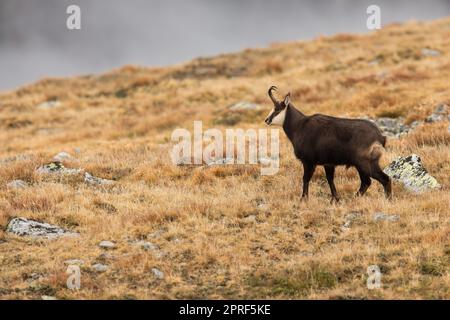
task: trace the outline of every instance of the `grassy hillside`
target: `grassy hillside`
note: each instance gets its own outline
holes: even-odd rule
[[[335,182],[342,198],[340,204],[329,204],[329,191],[322,168],[317,169],[310,186],[310,201],[300,202],[301,165],[294,157],[290,143],[281,132],[281,168],[275,176],[260,176],[259,166],[174,166],[169,159],[171,132],[178,127],[192,129],[194,120],[202,120],[204,127],[264,128],[263,119],[272,106],[266,94],[269,85],[277,84],[282,93],[291,91],[293,104],[306,114],[320,113],[350,117],[404,117],[406,123],[425,119],[441,102],[450,105],[450,18],[439,21],[386,26],[381,31],[364,35],[341,34],[305,42],[295,42],[197,60],[181,65],[159,69],[128,66],[103,74],[64,79],[46,79],[0,95],[0,299],[19,298],[39,299],[43,294],[63,298],[252,298],[335,298],[450,298],[449,261],[450,257],[449,234],[450,135],[447,120],[423,125],[400,139],[389,139],[383,166],[399,155],[419,154],[427,170],[443,185],[442,190],[416,195],[394,183],[394,201],[385,200],[379,183],[374,182],[364,198],[354,198],[360,180],[355,169],[338,168]],[[47,241],[14,236],[4,231],[12,217],[24,217],[61,226],[80,233],[81,237]],[[63,162],[67,168],[82,168],[96,176],[117,181],[112,186],[89,186],[78,177],[53,178],[37,174],[35,170],[63,150],[74,157]],[[80,291],[66,289],[67,259],[82,259]],[[366,286],[367,267],[374,264],[382,269],[382,288],[369,291]],[[248,101],[262,105],[264,110],[233,112],[226,107],[240,101]],[[372,215],[378,211],[401,216],[398,222],[375,222]],[[23,189],[9,189],[6,184],[15,179],[23,179],[30,185]],[[106,251],[97,245],[103,240],[115,241],[116,248]],[[346,231],[341,228],[352,211],[357,217]],[[91,266],[99,261],[109,267],[106,272],[96,272]],[[140,239],[156,247],[145,251],[139,244]],[[156,278],[151,269],[156,268],[164,273],[163,279]],[[41,103],[59,101],[53,108]]]

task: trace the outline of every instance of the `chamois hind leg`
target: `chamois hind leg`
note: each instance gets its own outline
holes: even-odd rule
[[[316,166],[311,164],[305,163],[303,163],[303,167],[304,171],[303,176],[303,184],[302,199],[307,199],[308,197],[309,187],[309,183],[313,175]]]
[[[364,170],[357,168],[361,182],[360,187],[356,195],[359,196],[363,196],[371,184],[370,173]]]
[[[373,160],[371,163],[371,177],[372,177],[381,183],[383,186],[386,197],[386,198],[391,199],[392,197],[392,190],[391,181],[390,179],[381,169],[378,162],[378,158],[377,160]]]
[[[337,203],[339,201],[339,197],[337,193],[336,186],[335,188],[334,180],[335,166],[331,166],[325,165],[324,167],[326,175],[327,180],[329,185],[332,197],[331,201],[332,203],[334,199]]]

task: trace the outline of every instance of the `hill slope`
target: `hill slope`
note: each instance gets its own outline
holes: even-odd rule
[[[406,123],[424,119],[440,104],[450,105],[450,18],[434,22],[387,26],[378,32],[365,35],[342,34],[306,42],[296,42],[198,60],[169,68],[151,69],[129,66],[104,74],[65,79],[46,79],[0,96],[0,224],[4,230],[12,217],[23,217],[54,224],[79,232],[80,237],[48,241],[34,240],[0,231],[0,298],[39,298],[43,295],[73,298],[449,298],[449,227],[450,137],[447,120],[423,125],[399,139],[389,139],[384,165],[399,155],[419,154],[427,170],[443,185],[442,190],[419,195],[411,194],[398,184],[394,184],[394,202],[385,201],[378,183],[374,182],[365,198],[353,198],[360,182],[355,169],[337,169],[336,185],[343,199],[341,203],[330,205],[328,187],[321,169],[317,170],[310,187],[309,203],[299,202],[301,166],[294,158],[290,144],[281,132],[281,168],[276,176],[261,176],[257,166],[174,166],[169,159],[171,132],[178,127],[192,129],[194,120],[202,120],[204,127],[260,128],[270,105],[265,90],[275,83],[284,92],[291,91],[293,103],[306,114],[320,113],[352,117],[403,117]],[[97,177],[116,180],[111,186],[91,186],[78,176],[56,178],[38,174],[35,170],[63,150],[73,156],[62,161],[67,168],[82,168]],[[66,289],[65,260],[82,258],[80,291]],[[381,268],[382,289],[367,290],[367,267],[375,264]],[[262,105],[264,110],[232,112],[226,106],[240,101],[249,101]],[[373,215],[379,211],[401,217],[397,222],[374,222]],[[105,253],[98,245],[101,240],[113,240],[117,246]],[[29,183],[25,189],[15,189],[6,185],[16,178]],[[95,262],[109,266],[106,272],[95,272]],[[342,228],[350,215],[353,219],[347,231]],[[153,268],[164,272],[163,280],[156,277]]]

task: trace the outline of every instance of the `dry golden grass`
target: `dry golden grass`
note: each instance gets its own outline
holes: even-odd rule
[[[26,153],[26,158],[0,163],[0,225],[4,228],[11,217],[26,217],[59,225],[80,232],[80,238],[41,241],[15,237],[0,230],[0,298],[36,299],[43,295],[54,295],[60,299],[165,298],[225,298],[428,299],[450,299],[449,261],[450,257],[449,225],[450,141],[447,122],[423,125],[405,138],[389,140],[383,166],[399,155],[419,154],[428,170],[443,186],[442,190],[419,195],[411,194],[395,183],[393,201],[386,201],[378,183],[373,183],[366,197],[354,198],[359,182],[355,169],[338,168],[336,182],[343,199],[341,203],[329,205],[329,192],[322,169],[317,170],[311,184],[309,203],[299,202],[301,167],[294,158],[290,144],[282,132],[281,167],[277,176],[260,176],[258,166],[197,167],[172,165],[169,159],[171,131],[177,127],[192,129],[194,120],[202,120],[204,127],[262,128],[265,114],[271,107],[265,91],[272,83],[292,92],[293,103],[306,114],[323,113],[339,116],[403,116],[410,122],[424,119],[438,103],[450,103],[450,18],[433,22],[387,26],[378,32],[365,35],[341,35],[319,38],[313,41],[274,45],[267,49],[249,50],[240,53],[196,60],[184,65],[161,69],[150,69],[128,66],[103,75],[63,79],[46,79],[0,96],[0,159]],[[114,186],[106,188],[89,187],[80,179],[50,179],[36,175],[35,169],[61,151],[71,152],[75,159],[65,163],[67,167],[84,168],[96,176],[117,180]],[[66,289],[65,259],[84,259],[80,291]],[[268,110],[235,115],[228,112],[226,106],[242,100],[263,104]],[[378,264],[382,272],[382,289],[367,290],[367,266]],[[141,238],[159,246],[166,255],[161,258],[128,242]],[[110,258],[99,257],[103,250],[96,245],[103,239],[118,242]],[[400,215],[399,222],[373,222],[372,215],[377,211]],[[346,213],[360,211],[360,216],[346,233],[341,230]],[[9,190],[5,184],[14,179],[26,180],[31,187],[21,190]],[[35,108],[40,102],[58,99],[63,105],[49,110]],[[90,265],[100,260],[111,267],[104,273],[95,273]],[[439,50],[442,54],[435,57],[422,56],[421,48]],[[151,272],[153,266],[166,273],[163,280],[155,279]],[[42,276],[36,280],[28,280],[33,272]],[[261,201],[267,204],[267,208],[256,208]],[[245,219],[253,214],[256,220]]]

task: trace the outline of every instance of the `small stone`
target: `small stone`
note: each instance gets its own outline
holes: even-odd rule
[[[250,102],[242,101],[229,106],[228,105],[228,109],[232,111],[236,111],[253,110],[260,110],[261,108],[261,106]]]
[[[262,211],[266,211],[269,210],[269,206],[268,205],[264,203],[261,203],[257,205],[257,209]]]
[[[302,251],[298,254],[303,257],[308,257],[313,256],[313,253],[308,251]]]
[[[164,277],[164,273],[158,269],[156,268],[152,268],[151,271],[156,278],[159,279],[163,279]]]
[[[95,263],[97,264],[92,265],[92,268],[97,272],[103,272],[107,271],[109,267],[106,265],[99,263]]]
[[[440,56],[441,54],[441,52],[437,50],[427,48],[423,48],[421,51],[422,55],[425,56],[434,56],[432,57]]]
[[[58,300],[57,298],[53,296],[43,295],[41,297],[42,300]]]
[[[250,215],[242,219],[246,222],[247,222],[251,223],[256,222],[256,216],[254,215]]]
[[[205,161],[208,166],[217,165],[224,165],[235,164],[235,159],[233,158],[221,158],[219,159],[209,159]]]
[[[85,176],[84,179],[85,183],[92,185],[110,185],[114,183],[114,181],[112,180],[105,179],[96,177],[87,172],[85,172]]]
[[[65,152],[61,152],[54,156],[53,160],[58,161],[58,162],[67,161],[73,159],[73,158],[69,153]]]
[[[448,112],[449,107],[445,104],[439,104],[435,109],[431,115],[426,118],[425,122],[431,123],[436,122],[442,121],[445,119]],[[449,114],[447,117],[450,116]]]
[[[373,217],[374,221],[386,221],[395,222],[399,220],[400,218],[400,216],[398,215],[392,215],[386,214],[382,212],[376,212]]]
[[[64,264],[67,265],[83,265],[84,263],[84,261],[80,259],[72,259],[64,261]]]
[[[13,180],[7,184],[7,187],[11,189],[23,189],[27,187],[28,187],[28,185],[25,181],[21,180]]]
[[[144,241],[139,241],[135,242],[135,245],[139,246],[143,249],[147,251],[150,250],[156,250],[160,249],[154,244],[150,242]]]
[[[41,103],[36,107],[39,109],[43,110],[52,109],[61,106],[61,102],[57,100],[49,100],[51,101],[46,101]]]
[[[112,242],[110,241],[104,240],[99,243],[99,247],[103,248],[104,249],[111,249],[115,248],[116,245]]]
[[[344,231],[345,231],[349,230],[351,226],[356,219],[360,217],[361,213],[362,212],[356,211],[352,211],[354,212],[348,212],[350,213],[346,214],[344,218],[345,220],[344,224],[341,226],[341,230]]]
[[[166,231],[162,229],[155,231],[147,235],[147,238],[157,238],[161,237],[161,235]]]

